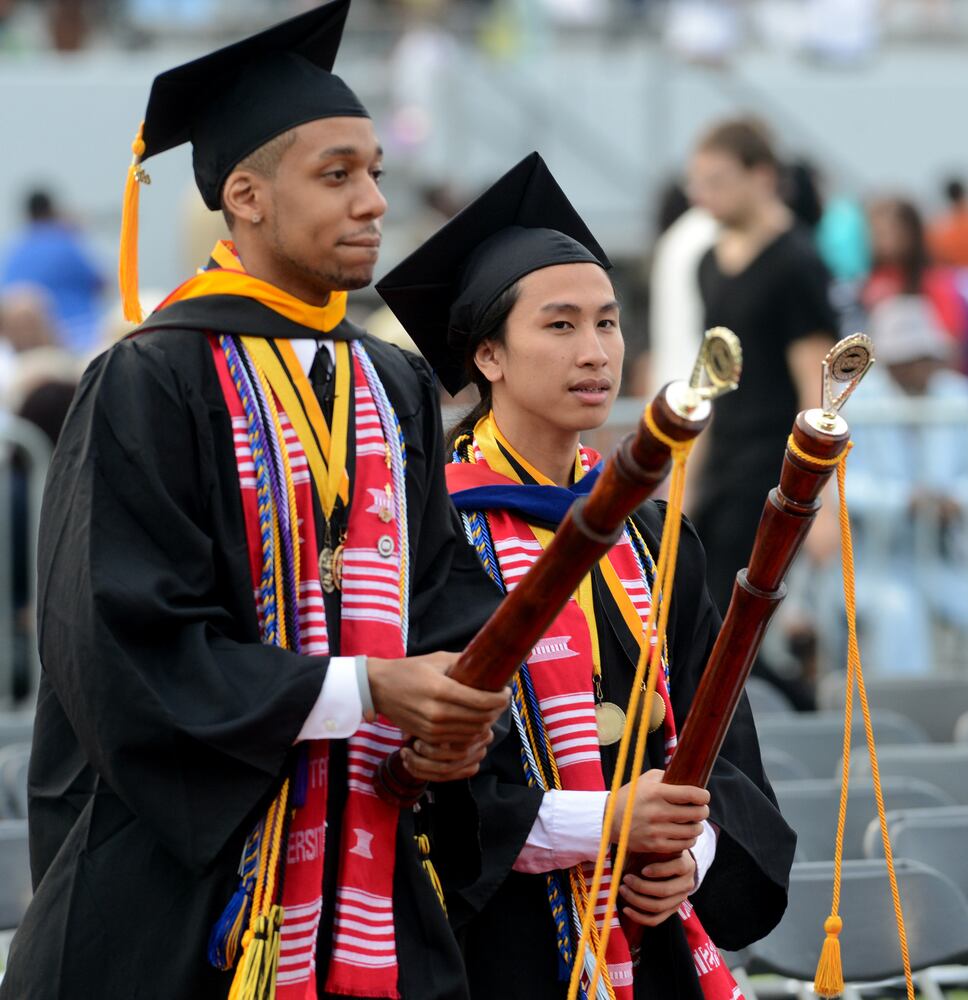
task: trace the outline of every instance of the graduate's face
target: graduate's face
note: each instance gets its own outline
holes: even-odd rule
[[[609,278],[602,268],[590,262],[550,266],[525,276],[518,284],[519,296],[508,317],[503,343],[482,343],[474,360],[491,385],[494,410],[504,428],[512,417],[574,433],[600,426],[606,419],[619,388],[625,346],[619,324],[619,307]]]
[[[775,197],[776,187],[775,171],[767,167],[746,167],[734,156],[722,151],[711,149],[697,151],[691,158],[688,168],[687,192],[692,203],[705,209],[719,222],[727,226],[740,225],[745,222],[764,199]]]
[[[266,182],[263,221],[256,229],[276,269],[285,274],[289,285],[321,293],[362,288],[371,282],[381,243],[381,220],[388,205],[378,186],[382,171],[382,151],[369,118],[332,118],[310,122],[295,128],[295,140],[282,156],[275,176]]]

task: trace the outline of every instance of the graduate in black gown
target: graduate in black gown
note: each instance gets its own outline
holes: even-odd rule
[[[405,759],[423,779],[455,779],[475,772],[507,697],[469,690],[442,675],[462,647],[500,599],[466,542],[446,493],[437,392],[427,363],[372,339],[345,318],[345,291],[370,282],[385,204],[378,187],[381,154],[367,112],[331,69],[348,4],[339,0],[157,78],[146,117],[144,158],[191,139],[197,180],[206,202],[231,217],[235,246],[217,246],[208,269],[184,284],[131,336],[95,360],[83,378],[49,472],[41,526],[39,621],[43,669],[30,770],[30,855],[35,895],[13,943],[0,993],[4,1000],[210,999],[227,996],[234,974],[209,962],[213,930],[236,891],[244,849],[273,842],[257,825],[288,787],[275,894],[283,901],[299,882],[310,900],[302,924],[282,926],[277,998],[341,995],[457,1000],[468,995],[459,951],[425,866],[427,841],[457,843],[473,865],[475,838],[448,830],[437,809],[387,813],[372,794],[372,771],[397,727],[421,740]],[[328,493],[312,461],[341,473],[345,474]],[[249,517],[272,516],[269,534],[253,539]],[[380,819],[346,827],[351,808]],[[268,552],[276,568],[253,597]],[[375,748],[369,757],[355,742],[365,730]],[[296,870],[313,862],[314,886]]]
[[[529,156],[383,279],[377,287],[452,393],[473,380],[483,400],[457,428],[447,483],[488,570],[505,588],[514,585],[548,540],[573,499],[590,488],[598,456],[580,445],[580,433],[604,423],[618,389],[623,350],[618,303],[607,274],[609,261],[536,153]],[[482,827],[483,867],[479,879],[449,886],[449,915],[461,934],[473,998],[564,998],[576,944],[579,909],[573,901],[597,854],[622,726],[609,732],[609,712],[628,703],[665,515],[663,502],[647,502],[629,519],[624,536],[593,571],[536,648],[515,681],[511,712],[472,785]],[[689,708],[721,622],[706,587],[704,550],[692,526],[684,518],[659,692],[666,714],[647,741],[647,771],[636,791],[631,849],[677,855],[644,877],[626,879],[617,902],[643,928],[642,961],[633,971],[623,933],[613,929],[607,959],[614,996],[670,1000],[729,999],[740,995],[714,947],[737,950],[771,931],[784,911],[796,837],[781,817],[763,769],[748,701],[743,696],[706,790],[657,784]],[[615,843],[627,785],[622,790],[611,839]]]

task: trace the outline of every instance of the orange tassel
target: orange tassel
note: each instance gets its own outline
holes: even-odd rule
[[[840,996],[843,992],[845,987],[842,967],[840,947],[838,936],[842,928],[842,921],[839,916],[831,915],[824,921],[824,928],[827,936],[822,947],[814,983],[814,992],[820,997],[829,999]]]
[[[146,150],[143,136],[144,122],[142,122],[132,145],[133,158],[128,170],[123,200],[119,255],[119,284],[124,318],[130,322],[139,323],[143,321],[144,315],[139,299],[138,280],[138,233],[139,191],[141,183],[150,184],[150,179],[141,166],[141,158]]]

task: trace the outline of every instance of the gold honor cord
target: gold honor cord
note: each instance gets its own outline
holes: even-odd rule
[[[686,460],[693,442],[678,442],[662,434],[647,408],[644,418],[651,432],[671,449],[673,465],[669,497],[654,583],[652,603],[645,628],[610,793],[607,801],[601,840],[592,882],[588,895],[591,902],[597,900],[602,882],[605,858],[611,850],[610,834],[615,814],[617,793],[621,788],[633,732],[637,731],[626,808],[623,814],[600,938],[596,946],[588,997],[594,997],[603,968],[621,878],[630,837],[635,792],[644,758],[649,726],[635,726],[634,721],[638,716],[651,717],[672,595],[680,531]],[[569,1000],[577,1000],[584,963],[582,959],[592,941],[595,922],[594,904],[589,902],[583,914],[581,931],[567,996]],[[644,694],[641,710],[639,703]]]
[[[830,998],[839,996],[845,991],[840,948],[838,937],[844,925],[839,913],[844,833],[847,809],[852,728],[853,691],[856,683],[862,711],[879,824],[887,868],[904,974],[907,1000],[916,1000],[902,906],[886,819],[886,814],[869,706],[864,680],[857,634],[855,581],[853,551],[845,484],[846,462],[849,446],[835,459],[838,489],[844,597],[848,630],[848,646],[841,793],[835,839],[833,892],[831,912],[824,922],[825,936],[815,978],[814,991],[819,997]],[[797,457],[819,464],[817,459],[801,453]]]
[[[332,436],[319,403],[291,345],[285,340],[275,341],[283,360],[276,354],[269,341],[261,338],[242,337],[244,346],[264,373],[283,410],[289,418],[305,453],[325,517],[330,520],[338,496],[346,505],[349,497],[349,483],[346,467],[349,415],[350,366],[349,345],[344,341],[335,341],[336,375]]]
[[[629,794],[622,818],[600,938],[596,944],[588,995],[594,998],[603,967],[631,832],[635,792],[643,764],[649,726],[635,726],[638,716],[651,719],[672,597],[680,536],[686,463],[694,441],[679,442],[664,434],[656,424],[651,406],[644,411],[643,419],[653,436],[669,448],[673,461],[668,501],[652,591],[652,602],[640,644],[640,654],[632,687],[610,793],[607,800],[600,844],[589,899],[597,902],[606,858],[611,849],[611,831],[616,811],[616,796],[622,785],[633,733],[637,732],[629,783]],[[706,331],[700,354],[688,384],[673,382],[666,391],[667,403],[681,416],[692,417],[703,404],[737,388],[742,369],[742,353],[739,341],[727,328],[719,327]],[[584,962],[580,958],[594,940],[594,905],[590,902],[583,912],[581,934],[567,994],[568,1000],[577,999]],[[606,966],[603,980],[609,989]]]

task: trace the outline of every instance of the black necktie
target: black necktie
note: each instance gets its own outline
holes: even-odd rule
[[[309,372],[309,378],[327,423],[331,423],[332,417],[334,390],[333,382],[334,364],[328,348],[324,344],[318,348]]]

